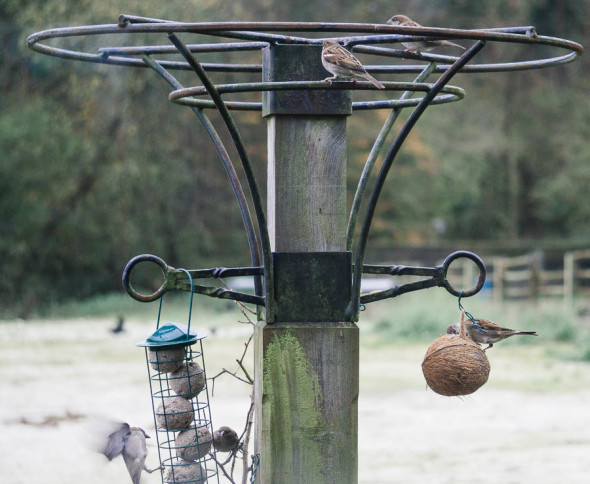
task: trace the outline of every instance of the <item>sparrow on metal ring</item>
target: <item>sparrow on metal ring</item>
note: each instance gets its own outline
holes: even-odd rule
[[[384,85],[369,74],[359,60],[351,53],[334,40],[324,40],[322,54],[322,63],[325,69],[330,72],[333,76],[325,79],[329,84],[333,80],[340,78],[361,78],[369,81],[380,89],[385,89]]]
[[[402,43],[408,52],[414,52],[429,51],[437,47],[446,46],[450,46],[459,48],[465,50],[465,47],[446,40],[421,40],[419,41],[407,41]],[[387,23],[391,25],[400,26],[423,27],[421,25],[404,15],[395,15],[389,19]]]

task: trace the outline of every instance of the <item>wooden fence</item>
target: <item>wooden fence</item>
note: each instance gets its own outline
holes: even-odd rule
[[[541,251],[515,257],[487,257],[485,261],[488,272],[485,290],[490,291],[493,298],[497,300],[512,299],[532,299],[548,297],[559,297],[571,300],[575,298],[590,298],[590,249],[566,252],[561,261],[546,261]],[[477,275],[476,267],[470,261],[460,260],[452,264],[448,276],[451,283],[457,287],[472,287]]]

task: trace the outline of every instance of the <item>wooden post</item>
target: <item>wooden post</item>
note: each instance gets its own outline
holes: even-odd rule
[[[569,251],[564,254],[564,274],[563,278],[564,290],[563,289],[564,296],[564,300],[566,307],[573,308],[575,291],[575,252]]]
[[[275,272],[275,301],[267,301],[267,312],[276,320],[257,324],[255,335],[256,452],[261,457],[256,482],[260,484],[322,483],[357,483],[358,397],[358,326],[344,320],[344,311],[350,298],[351,256],[346,251],[346,118],[351,109],[350,91],[330,91],[277,92],[265,96],[264,113],[268,121],[268,217]],[[270,46],[265,53],[265,80],[301,79],[312,80],[326,78],[328,74],[321,66],[321,46]]]

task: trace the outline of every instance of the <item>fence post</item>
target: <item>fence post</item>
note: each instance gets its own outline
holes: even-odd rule
[[[569,307],[573,307],[575,288],[575,252],[570,251],[564,254],[564,276],[563,280],[564,284],[564,299]]]
[[[492,259],[493,273],[493,297],[494,301],[499,302],[503,302],[504,296],[504,286],[505,264],[505,259],[502,257],[496,257]]]

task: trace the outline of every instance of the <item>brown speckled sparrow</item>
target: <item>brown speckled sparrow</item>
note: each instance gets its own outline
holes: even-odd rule
[[[428,51],[441,46],[450,46],[459,48],[465,50],[465,47],[446,40],[425,40],[421,41],[412,41],[402,42],[408,52],[414,52]],[[387,23],[392,25],[401,26],[422,27],[421,25],[404,15],[394,15]]]
[[[355,56],[335,41],[333,40],[325,40],[323,43],[322,58],[322,63],[325,69],[329,71],[334,76],[325,79],[328,83],[339,78],[361,78],[369,81],[380,89],[385,89],[384,85],[367,73],[365,68]]]
[[[230,428],[226,426],[222,426],[214,432],[213,442],[216,451],[221,452],[229,452],[235,449],[239,442],[238,436],[236,432]]]
[[[110,461],[121,453],[133,483],[134,484],[139,484],[142,470],[151,473],[162,468],[160,467],[150,470],[145,466],[145,462],[147,455],[146,438],[150,438],[143,429],[136,427],[131,427],[126,423],[120,423],[113,432],[108,435],[108,439],[102,452]]]
[[[486,344],[490,345],[484,351],[492,347],[494,343],[498,342],[514,335],[532,335],[537,336],[537,333],[533,331],[519,331],[506,328],[487,320],[474,318],[474,321],[469,320],[465,321],[466,331],[469,337],[478,344]],[[460,334],[461,323],[455,323],[447,328],[446,334]]]

